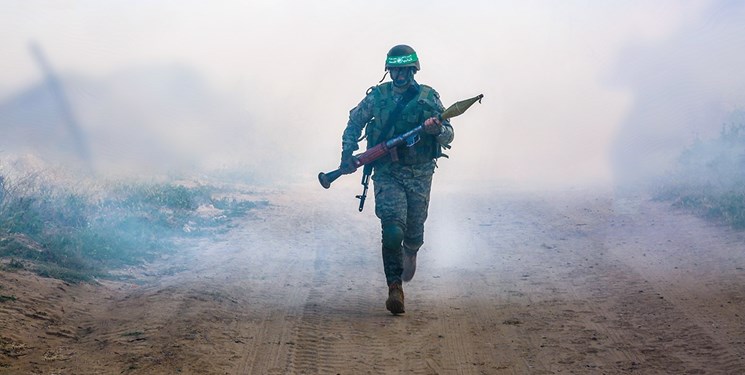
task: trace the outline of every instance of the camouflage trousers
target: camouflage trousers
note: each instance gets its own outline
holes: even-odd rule
[[[381,220],[382,236],[382,252],[384,271],[388,285],[395,283],[401,283],[401,274],[403,270],[403,251],[415,255],[424,242],[424,226],[427,216],[434,166],[434,162],[408,166],[404,166],[393,163],[388,165],[381,171],[376,170],[372,178],[374,187],[375,199],[375,214]]]

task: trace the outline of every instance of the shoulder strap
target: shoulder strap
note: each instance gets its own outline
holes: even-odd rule
[[[387,120],[381,132],[379,137],[380,139],[376,139],[371,145],[375,145],[383,141],[385,137],[387,137],[393,126],[393,125],[399,118],[401,113],[406,106],[420,91],[416,88],[412,86],[403,94],[402,100],[397,104],[396,108],[392,111]]]
[[[424,103],[437,110],[443,110],[436,105],[436,100],[439,99],[439,95],[432,87],[425,85],[420,85],[420,92],[417,99],[419,102]]]

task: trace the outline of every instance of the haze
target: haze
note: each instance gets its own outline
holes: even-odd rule
[[[501,182],[531,186],[572,186],[634,181],[664,173],[682,150],[696,138],[715,135],[745,104],[745,4],[733,1],[626,1],[622,2],[392,1],[224,1],[216,3],[189,1],[5,1],[0,20],[0,127],[7,136],[0,138],[0,158],[16,151],[46,153],[69,135],[49,130],[63,126],[28,46],[38,44],[62,83],[98,171],[240,169],[251,175],[282,182],[314,181],[316,173],[337,167],[342,133],[349,111],[382,76],[385,54],[392,45],[404,43],[416,48],[423,66],[416,79],[437,88],[445,105],[482,93],[484,101],[453,121],[457,134],[449,160],[441,160],[437,179],[452,182]],[[343,183],[358,184],[357,177]]]

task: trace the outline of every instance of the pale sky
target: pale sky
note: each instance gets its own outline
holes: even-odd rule
[[[654,54],[659,44],[671,51],[686,49],[686,40],[701,34],[714,41],[737,25],[731,14],[743,15],[743,6],[727,1],[358,1],[11,1],[5,1],[0,16],[0,101],[40,81],[41,75],[27,49],[31,39],[39,43],[58,73],[101,79],[134,67],[179,65],[197,72],[213,92],[236,106],[235,113],[244,113],[246,126],[222,127],[202,121],[179,127],[164,120],[153,121],[159,134],[182,150],[191,150],[208,165],[242,164],[246,160],[272,160],[277,168],[311,180],[320,171],[333,169],[338,163],[341,136],[349,111],[382,76],[385,54],[392,45],[407,43],[417,50],[422,68],[416,79],[437,89],[445,105],[483,92],[484,101],[453,121],[457,134],[449,160],[441,161],[438,179],[493,179],[525,184],[579,185],[590,182],[609,183],[615,179],[611,153],[626,121],[634,117],[643,94],[645,67],[664,69],[664,56]],[[730,109],[743,108],[741,89],[726,85],[706,88],[707,99]],[[736,74],[735,65],[709,66],[709,59],[691,66],[694,71],[713,69],[724,75]],[[741,61],[742,44],[713,49],[714,53],[731,52],[733,61]],[[260,150],[237,140],[266,139],[270,146]],[[678,144],[696,135],[682,127]],[[214,135],[212,146],[194,146],[198,143]],[[722,124],[719,118],[712,118],[714,130]],[[676,124],[666,124],[663,129],[674,129]],[[83,123],[83,127],[104,126]],[[696,93],[698,85],[688,87]]]

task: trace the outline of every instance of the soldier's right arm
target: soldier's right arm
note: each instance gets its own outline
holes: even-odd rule
[[[342,136],[342,151],[345,152],[350,153],[359,149],[358,141],[366,124],[373,118],[373,109],[374,99],[371,91],[357,106],[350,111],[349,120]]]

